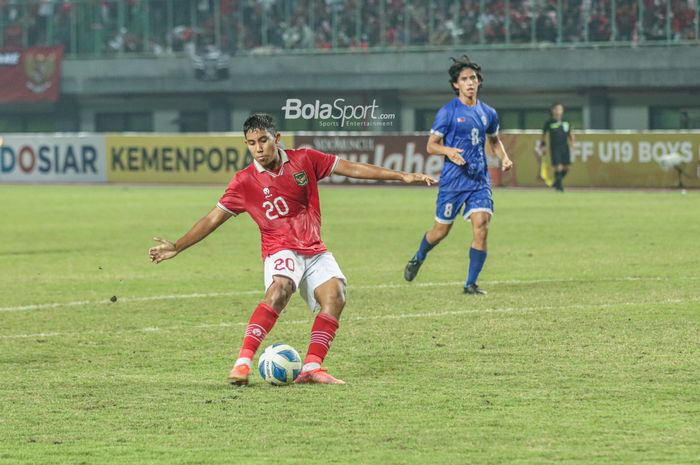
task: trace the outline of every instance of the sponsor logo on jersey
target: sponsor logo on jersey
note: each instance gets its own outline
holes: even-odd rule
[[[296,182],[299,186],[304,186],[308,183],[308,179],[306,174],[303,170],[302,172],[294,173],[294,178]]]
[[[457,120],[458,123],[464,123],[466,120],[466,118],[464,117],[458,117]]]

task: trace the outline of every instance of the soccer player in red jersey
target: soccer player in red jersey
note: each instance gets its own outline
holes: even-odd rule
[[[160,244],[149,249],[150,260],[155,263],[169,259],[203,239],[231,217],[247,211],[260,228],[266,293],[249,320],[239,355],[228,377],[230,384],[246,386],[255,353],[295,291],[298,290],[313,312],[319,311],[311,328],[311,338],[301,373],[295,383],[344,384],[328,373],[322,366],[339,325],[339,319],[346,302],[345,293],[346,279],[334,258],[321,240],[321,213],[317,182],[333,173],[354,178],[434,184],[436,180],[423,174],[399,172],[369,164],[351,162],[332,155],[309,149],[283,150],[279,145],[280,135],[271,116],[264,114],[254,114],[245,121],[243,130],[246,143],[254,159],[251,165],[236,173],[215,207],[176,242],[154,237]]]

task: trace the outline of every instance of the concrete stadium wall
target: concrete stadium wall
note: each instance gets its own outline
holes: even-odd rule
[[[466,49],[416,52],[282,54],[233,57],[229,79],[207,82],[195,79],[190,58],[180,57],[66,60],[63,67],[61,99],[56,105],[7,105],[0,107],[0,113],[27,114],[34,112],[50,113],[55,117],[58,131],[94,131],[96,113],[143,111],[152,112],[154,132],[178,131],[178,113],[185,110],[206,112],[208,131],[238,131],[246,116],[255,111],[281,112],[287,98],[330,102],[339,97],[355,104],[369,104],[374,100],[385,112],[397,115],[392,125],[366,129],[378,132],[411,131],[421,129],[416,118],[419,111],[434,111],[451,98],[446,73],[450,57],[469,52],[472,59],[482,64],[486,82],[480,97],[497,109],[546,109],[552,101],[562,101],[569,107],[582,109],[582,127],[588,129],[649,129],[651,108],[681,106],[700,107],[700,46],[672,46],[667,47],[609,48],[552,48],[478,51],[473,53]]]
[[[100,95],[193,93],[198,94],[225,93],[243,94],[277,92],[334,92],[340,89],[350,92],[379,91],[412,91],[424,93],[444,93],[446,70],[450,63],[448,57],[470,52],[460,49],[446,51],[325,54],[321,53],[302,55],[288,54],[233,57],[230,79],[216,82],[205,82],[194,79],[189,59],[177,58],[100,60],[74,60],[66,61],[62,85],[64,93],[75,95],[83,94]],[[489,86],[500,92],[567,91],[581,89],[613,89],[648,88],[672,90],[700,86],[700,48],[696,46],[615,48],[592,49],[576,48],[554,48],[478,51],[469,55],[482,65]]]

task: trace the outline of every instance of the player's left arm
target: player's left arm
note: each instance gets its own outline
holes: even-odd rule
[[[503,172],[511,170],[513,164],[509,157],[499,136],[500,120],[497,113],[494,109],[487,106],[487,110],[490,115],[490,121],[488,126],[486,129],[486,136],[492,148],[493,153],[498,157],[501,163],[501,168]]]
[[[567,137],[568,137],[568,142],[570,147],[572,147],[575,143],[576,139],[573,130],[570,129],[570,130]]]
[[[501,168],[503,172],[508,171],[512,168],[513,164],[508,155],[502,142],[497,132],[496,134],[488,134],[487,136],[492,148],[494,154],[498,157],[501,162]]]
[[[342,159],[338,159],[334,172],[334,174],[360,179],[401,181],[408,184],[415,183],[424,183],[429,186],[437,183],[437,180],[424,174],[418,173],[409,173],[396,171],[375,165],[350,161]]]

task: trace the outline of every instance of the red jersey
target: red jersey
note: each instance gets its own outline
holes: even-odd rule
[[[247,212],[260,228],[263,259],[281,250],[291,250],[303,255],[313,255],[327,251],[321,239],[321,213],[317,182],[332,173],[338,161],[338,156],[323,153],[312,149],[305,148],[285,151],[280,149],[281,165],[278,172],[267,171],[257,161],[235,174],[224,194],[216,205],[220,208],[234,215]]]

